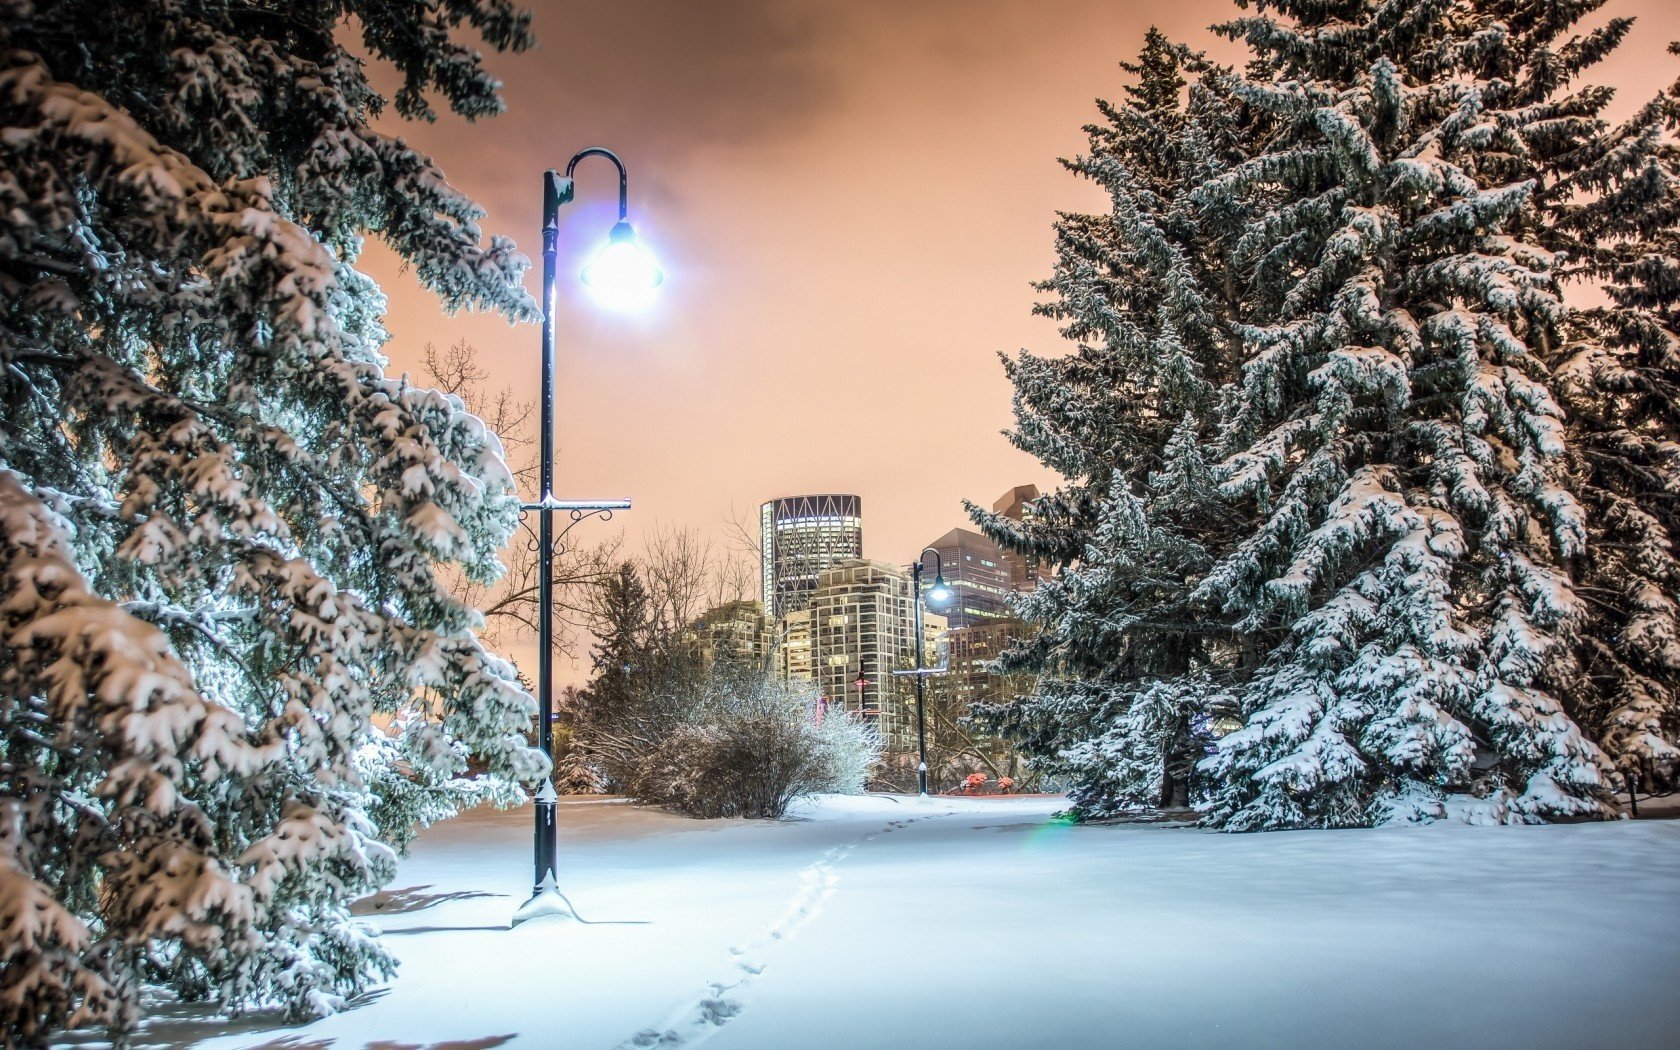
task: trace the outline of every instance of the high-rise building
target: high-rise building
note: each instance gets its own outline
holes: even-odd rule
[[[953,631],[1011,615],[1006,599],[1012,589],[1011,569],[1002,550],[992,541],[979,533],[960,527],[952,530],[926,546],[938,552],[942,576],[952,592],[952,600],[940,611],[945,615]],[[931,572],[923,578],[924,597],[934,581]]]
[[[944,638],[946,673],[931,680],[937,685],[941,702],[956,717],[966,714],[970,705],[976,703],[1001,703],[1031,691],[1034,676],[1026,674],[1000,674],[990,664],[1014,642],[1031,636],[1031,629],[1018,619],[1000,618],[945,632]]]
[[[842,560],[862,558],[861,501],[857,495],[821,494],[778,498],[761,506],[761,596],[772,621],[806,608],[820,572]]]
[[[1011,589],[1017,592],[1029,592],[1036,589],[1039,581],[1051,575],[1035,557],[1010,551],[1001,551],[1005,563],[1009,568]],[[1017,485],[994,501],[993,511],[1005,517],[1021,522],[1032,520],[1035,513],[1034,504],[1041,494],[1035,485]]]
[[[915,667],[915,607],[908,572],[894,564],[857,558],[843,560],[820,572],[805,609],[789,613],[782,621],[782,641],[778,666],[786,680],[812,680],[828,709],[855,712],[877,726],[888,751],[903,752],[915,749],[915,716],[912,678],[892,674]],[[924,657],[931,662],[945,624],[944,617],[924,611]]]
[[[695,654],[708,666],[720,660],[729,660],[765,668],[770,658],[772,633],[762,603],[750,600],[740,600],[726,603],[707,611],[684,632],[684,640]]]
[[[809,608],[788,613],[775,623],[780,637],[775,648],[775,666],[783,681],[791,682],[815,682],[813,657],[814,653],[813,617]]]

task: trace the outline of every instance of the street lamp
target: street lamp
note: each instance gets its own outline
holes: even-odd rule
[[[574,199],[574,171],[583,158],[599,155],[613,162],[619,173],[619,217],[606,243],[580,275],[599,301],[619,310],[645,304],[664,277],[650,256],[637,242],[627,218],[627,173],[621,160],[610,150],[593,146],[573,156],[563,176],[552,168],[544,173],[542,228],[543,247],[539,494],[536,503],[522,503],[522,510],[538,513],[538,745],[553,763],[553,698],[552,689],[554,516],[560,510],[569,513],[570,521],[560,536],[585,518],[631,507],[630,499],[560,500],[553,496],[553,436],[556,281],[559,207]],[[545,780],[534,799],[534,885],[532,897],[514,914],[513,925],[545,913],[575,916],[557,887],[556,795],[551,777]]]
[[[931,553],[935,561],[935,579],[926,596],[927,604],[937,611],[949,603],[953,593],[942,577],[942,558],[938,550],[930,547],[924,549],[912,566],[912,588],[914,597],[915,669],[907,671],[894,671],[894,675],[913,675],[915,680],[919,759],[918,774],[919,796],[926,799],[928,792],[928,775],[925,724],[925,694],[924,679],[931,674],[943,673],[947,668],[943,666],[931,668],[924,666],[924,630],[922,609],[923,601],[921,581],[925,566],[920,557]]]

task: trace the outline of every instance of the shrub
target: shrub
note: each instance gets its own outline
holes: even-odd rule
[[[573,732],[579,759],[598,767],[612,790],[698,818],[733,817],[780,818],[797,798],[815,793],[861,793],[869,768],[881,755],[874,729],[841,712],[818,718],[812,692],[777,682],[760,668],[723,661],[706,665],[691,655],[678,653],[648,659],[641,665],[620,669],[579,698]]]

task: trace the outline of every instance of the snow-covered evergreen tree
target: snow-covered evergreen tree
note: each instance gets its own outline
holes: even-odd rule
[[[432,98],[471,118],[497,112],[496,84],[458,34],[469,31],[497,50],[528,46],[527,18],[505,0],[442,0],[428,4],[0,1],[0,568],[0,941],[0,1021],[14,1045],[38,1045],[63,1024],[128,1028],[145,981],[231,1009],[277,1002],[299,1017],[328,1011],[392,967],[388,955],[348,916],[347,903],[381,883],[416,824],[545,772],[545,760],[524,743],[534,707],[510,668],[474,638],[475,614],[449,597],[437,573],[451,562],[490,578],[518,507],[497,439],[453,399],[383,374],[382,295],[353,265],[366,234],[380,235],[451,308],[487,307],[521,319],[533,309],[519,282],[525,263],[504,239],[482,240],[477,211],[426,158],[369,123],[384,105],[342,35],[356,29],[363,53],[399,72],[398,113],[427,119]],[[463,779],[469,753],[486,762],[488,779]]]
[[[1024,524],[973,511],[998,542],[1061,567],[1020,609],[1044,634],[1004,662],[1045,673],[1037,694],[981,714],[1076,783],[1075,800],[1086,813],[1170,801],[1170,752],[1195,749],[1195,721],[1236,696],[1243,723],[1201,767],[1213,784],[1206,819],[1228,829],[1351,825],[1446,816],[1516,822],[1614,815],[1615,762],[1653,778],[1674,768],[1677,609],[1671,523],[1674,482],[1675,105],[1669,93],[1612,133],[1599,116],[1610,94],[1579,79],[1629,32],[1625,18],[1580,31],[1602,0],[1271,0],[1220,30],[1250,48],[1243,75],[1208,71],[1182,100],[1184,54],[1151,33],[1128,101],[1091,132],[1092,154],[1071,165],[1111,192],[1112,215],[1062,217],[1050,314],[1065,321],[1074,354],[1006,362],[1016,389],[1017,443],[1069,480]],[[1572,312],[1559,296],[1564,273],[1606,284],[1612,307]]]
[[[1647,786],[1672,784],[1680,751],[1680,530],[1680,289],[1680,88],[1678,82],[1620,126],[1594,135],[1572,153],[1573,171],[1560,185],[1548,231],[1569,254],[1575,277],[1602,290],[1609,304],[1577,311],[1556,370],[1560,400],[1568,412],[1567,433],[1578,461],[1575,484],[1587,513],[1589,543],[1576,571],[1584,611],[1576,657],[1557,675],[1575,714],[1598,738],[1623,772]]]
[[[1516,821],[1613,815],[1611,764],[1547,689],[1547,673],[1572,649],[1583,613],[1567,567],[1586,550],[1586,516],[1567,486],[1568,447],[1545,365],[1565,320],[1554,254],[1523,234],[1538,225],[1535,180],[1488,176],[1548,115],[1534,100],[1499,90],[1480,68],[1488,51],[1515,46],[1522,34],[1453,0],[1277,0],[1219,29],[1248,44],[1256,60],[1234,91],[1282,126],[1267,150],[1229,175],[1219,190],[1269,202],[1270,213],[1239,249],[1255,311],[1243,328],[1249,351],[1223,433],[1222,492],[1254,509],[1260,524],[1200,582],[1198,595],[1218,602],[1243,631],[1289,628],[1243,693],[1244,727],[1222,739],[1206,770],[1219,782],[1207,819],[1229,829],[1346,825],[1462,814],[1473,819]]]
[[[1217,434],[1218,390],[1235,376],[1231,325],[1241,312],[1224,245],[1243,224],[1239,201],[1192,202],[1189,192],[1223,173],[1252,129],[1222,85],[1226,75],[1151,29],[1137,62],[1122,64],[1134,79],[1122,104],[1098,103],[1106,122],[1086,127],[1091,151],[1066,166],[1105,189],[1113,205],[1106,215],[1063,214],[1056,224],[1058,260],[1053,277],[1040,287],[1054,296],[1038,310],[1058,320],[1077,350],[1056,359],[1024,353],[1004,363],[1016,390],[1016,442],[1069,481],[1040,500],[1031,521],[1018,522],[969,506],[976,521],[999,543],[1061,569],[1018,604],[1021,615],[1041,629],[1036,640],[1005,655],[1003,665],[1040,674],[1035,694],[977,712],[983,723],[1018,740],[1035,767],[1071,781],[1077,810],[1090,814],[1186,801],[1191,771],[1207,746],[1206,712],[1221,696],[1219,667],[1234,654],[1226,624],[1189,604],[1190,590],[1235,522],[1219,496],[1204,448]],[[1197,77],[1186,92],[1185,70]]]

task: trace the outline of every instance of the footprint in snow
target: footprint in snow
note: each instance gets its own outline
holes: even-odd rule
[[[702,1019],[707,1023],[717,1026],[725,1024],[740,1013],[742,1007],[740,1003],[726,998],[715,998],[702,1001],[700,1005]]]

